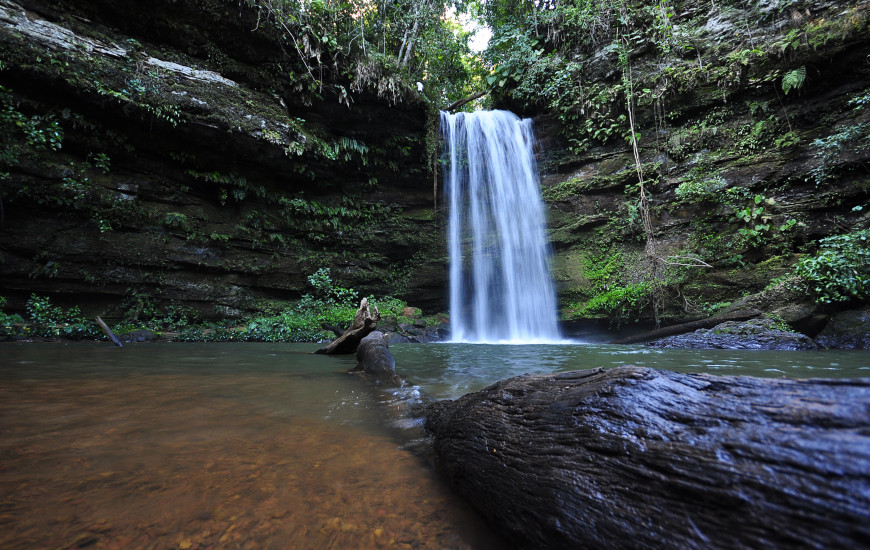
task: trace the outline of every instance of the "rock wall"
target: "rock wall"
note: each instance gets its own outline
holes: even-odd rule
[[[646,274],[650,271],[639,203],[638,172],[632,149],[625,93],[630,69],[635,124],[661,278],[664,282],[660,314],[666,322],[701,317],[754,297],[753,307],[775,313],[811,332],[821,329],[823,316],[846,305],[816,305],[807,284],[796,290],[774,284],[791,275],[798,259],[815,252],[819,239],[870,227],[870,106],[870,33],[867,2],[707,2],[685,1],[643,5],[660,16],[634,25],[635,35],[604,40],[591,51],[576,51],[563,73],[573,79],[569,98],[526,112],[535,116],[541,147],[544,195],[549,205],[549,226],[555,252],[554,269],[561,305],[567,316],[621,318],[620,322],[651,318]],[[618,56],[621,43],[629,49],[623,61]]]
[[[3,215],[0,231],[0,286],[12,309],[20,308],[32,292],[53,297],[59,304],[83,304],[86,313],[117,315],[138,302],[193,308],[204,318],[239,316],[293,299],[308,291],[307,277],[321,267],[331,267],[334,283],[366,294],[395,295],[426,309],[442,308],[446,273],[441,232],[434,207],[431,155],[434,137],[426,105],[411,87],[387,98],[365,89],[355,91],[336,66],[317,83],[303,68],[295,48],[274,21],[248,3],[217,0],[57,2],[0,0],[0,81],[3,107],[0,134],[6,152],[0,163]]]

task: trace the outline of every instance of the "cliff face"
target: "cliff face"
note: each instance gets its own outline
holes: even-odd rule
[[[173,2],[0,0],[0,79],[3,109],[0,131],[3,221],[0,230],[0,287],[12,308],[20,307],[32,291],[109,316],[136,301],[192,307],[204,317],[238,316],[306,293],[309,274],[328,266],[336,283],[369,294],[394,294],[426,309],[442,307],[445,272],[442,238],[434,214],[429,135],[427,108],[414,90],[393,90],[389,96],[351,88],[350,80],[340,75],[307,74],[298,51],[273,18],[244,2],[178,0]]]
[[[867,2],[709,3],[686,1],[649,6],[662,17],[648,17],[588,50],[578,49],[562,70],[575,83],[560,99],[537,111],[536,129],[542,142],[543,183],[555,253],[554,268],[561,304],[568,317],[603,316],[625,320],[651,318],[650,294],[655,291],[660,316],[672,319],[699,317],[736,305],[775,313],[809,331],[818,330],[826,312],[863,304],[860,299],[824,306],[815,303],[815,290],[802,281],[787,283],[800,259],[817,253],[820,238],[863,231],[870,226],[870,33]],[[651,225],[650,240],[644,230],[638,164],[642,172]],[[634,157],[626,95],[631,97],[639,159]],[[870,269],[859,260],[853,270],[856,277],[870,277]],[[866,242],[857,257],[869,257]],[[661,285],[650,285],[653,270]]]

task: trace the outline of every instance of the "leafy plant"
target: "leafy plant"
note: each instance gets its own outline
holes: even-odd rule
[[[798,89],[802,86],[806,78],[806,66],[801,67],[793,70],[783,75],[782,82],[782,89],[785,94],[787,94],[793,89]]]
[[[308,276],[308,281],[314,289],[313,301],[318,301],[327,304],[348,307],[354,307],[356,298],[356,290],[340,287],[334,284],[330,275],[330,268],[322,268],[313,274]]]
[[[100,337],[102,333],[96,323],[86,318],[82,313],[78,306],[65,310],[60,307],[52,305],[50,299],[33,294],[25,305],[28,321],[25,331],[35,336],[44,337],[62,337],[76,339],[96,337]]]
[[[24,319],[19,314],[8,314],[2,311],[6,307],[7,299],[4,297],[0,296],[0,338],[7,338],[9,337],[23,334]]]
[[[604,314],[610,317],[612,322],[618,323],[639,316],[645,308],[649,307],[651,300],[652,284],[645,282],[643,283],[634,283],[612,288],[595,296],[587,302],[580,314]]]
[[[819,240],[820,250],[816,255],[802,259],[795,268],[796,273],[808,283],[809,289],[816,294],[816,301],[822,303],[844,302],[854,299],[870,299],[870,228],[846,234],[826,238]]]

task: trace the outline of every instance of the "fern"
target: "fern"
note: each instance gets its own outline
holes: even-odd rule
[[[782,88],[785,94],[788,94],[791,89],[797,89],[803,86],[806,76],[806,66],[799,67],[801,68],[790,71],[783,76],[782,83]]]

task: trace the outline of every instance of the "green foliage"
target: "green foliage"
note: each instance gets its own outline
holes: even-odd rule
[[[819,241],[820,249],[816,255],[802,259],[796,267],[796,273],[807,282],[810,290],[815,293],[817,301],[821,303],[843,302],[855,299],[870,299],[870,228],[846,234],[825,238]]]
[[[256,316],[240,326],[229,326],[209,325],[184,328],[179,334],[178,339],[184,341],[248,341],[271,342],[300,342],[321,341],[330,337],[330,333],[323,326],[348,327],[356,312],[356,290],[337,286],[332,280],[329,268],[322,268],[307,278],[313,289],[312,294],[306,294],[292,307],[286,308],[278,314]]]
[[[355,308],[356,296],[356,291],[338,286],[332,281],[330,273],[330,268],[322,268],[313,274],[308,276],[308,280],[314,290],[312,295],[305,295],[302,300],[313,305],[317,303]]]
[[[719,170],[713,169],[709,164],[702,161],[692,167],[687,173],[683,180],[675,190],[676,197],[681,201],[688,203],[694,203],[707,200],[716,200],[721,192],[727,185]]]
[[[782,81],[782,89],[785,94],[787,94],[793,89],[798,89],[802,87],[806,77],[806,66],[790,71],[783,76]]]
[[[587,302],[581,313],[585,315],[605,314],[613,321],[619,322],[639,317],[641,313],[651,305],[652,293],[653,289],[651,283],[634,283],[623,286],[618,286],[596,295]]]
[[[844,149],[851,149],[856,152],[867,150],[870,146],[870,123],[866,122],[847,126],[839,131],[824,138],[816,139],[812,145],[817,148],[815,156],[818,161],[818,165],[810,171],[812,177],[818,186],[824,183],[831,177],[832,172]]]
[[[78,306],[65,310],[57,306],[52,305],[49,298],[37,296],[34,293],[25,305],[28,321],[23,331],[33,336],[42,337],[61,337],[73,339],[93,338],[98,337],[102,334],[96,323],[84,317]]]
[[[396,0],[388,2],[371,2],[367,0],[320,0],[302,3],[291,0],[245,0],[247,4],[258,7],[264,15],[260,23],[274,26],[286,36],[291,47],[296,53],[298,62],[289,75],[297,91],[309,97],[322,95],[325,90],[330,90],[339,102],[349,105],[354,101],[350,93],[371,90],[395,103],[416,95],[416,81],[424,82],[424,95],[441,107],[471,94],[482,72],[468,48],[468,34],[446,10],[453,2],[445,0]],[[344,86],[347,77],[351,82],[349,89]]]
[[[163,222],[168,228],[175,229],[179,229],[186,232],[190,231],[192,227],[188,220],[187,216],[185,214],[176,212],[170,212],[165,214]]]
[[[14,314],[8,314],[3,311],[8,300],[4,297],[0,296],[0,339],[4,339],[12,336],[16,336],[24,334],[24,320],[20,315]]]
[[[18,165],[21,154],[28,150],[61,150],[64,135],[63,129],[52,115],[26,114],[19,110],[20,106],[13,96],[12,91],[4,86],[0,85],[0,181],[8,177],[8,172],[3,171],[9,168]]]

